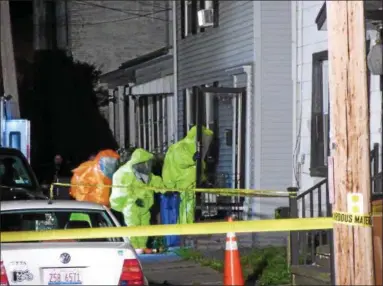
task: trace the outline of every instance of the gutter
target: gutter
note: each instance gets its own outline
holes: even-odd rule
[[[131,60],[125,62],[120,65],[119,69],[124,69],[131,68],[138,65],[149,61],[154,59],[168,54],[170,50],[170,48],[168,47],[164,47],[162,48],[157,50],[141,56],[135,58]]]
[[[126,81],[135,82],[135,71],[140,68],[150,65],[152,65],[165,60],[171,57],[170,51],[170,47],[165,47],[160,49],[133,59],[122,63],[118,69],[105,73],[100,76],[100,82],[104,83],[110,81],[117,80],[123,78],[128,78]]]

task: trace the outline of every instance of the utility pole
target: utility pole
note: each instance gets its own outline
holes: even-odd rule
[[[11,95],[12,97],[9,103],[10,108],[11,112],[13,118],[20,118],[19,101],[16,70],[13,43],[10,12],[9,1],[0,1],[0,36],[1,42],[0,46],[1,50],[1,61],[3,81],[4,91],[5,95]]]
[[[371,210],[370,161],[369,157],[370,151],[369,121],[365,35],[364,1],[327,1],[327,12],[329,55],[330,93],[331,151],[334,161],[334,201],[333,212],[350,212],[350,197],[359,197],[359,211],[353,210],[357,214],[369,214]],[[336,285],[374,285],[373,260],[372,228],[368,226],[352,225],[334,223],[334,236]]]

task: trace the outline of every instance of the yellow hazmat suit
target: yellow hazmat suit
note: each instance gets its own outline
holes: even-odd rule
[[[112,191],[110,199],[111,208],[115,210],[123,213],[125,222],[127,226],[131,226],[150,225],[150,209],[154,203],[154,195],[153,190],[149,190],[144,187],[151,186],[161,188],[163,188],[163,183],[161,178],[152,174],[151,169],[152,162],[154,155],[143,149],[139,148],[133,152],[130,160],[118,169],[113,176],[113,183],[116,187],[112,187]],[[130,239],[134,249],[145,249],[147,243],[148,237],[133,237]],[[123,185],[124,187],[117,187]]]
[[[189,131],[185,138],[170,146],[166,154],[162,172],[162,177],[165,187],[171,189],[187,189],[196,187],[196,145],[197,129],[194,125]],[[182,191],[180,195],[181,200],[179,210],[179,217],[178,221],[182,224],[187,223],[193,223],[195,214],[195,192]],[[209,129],[202,127],[202,154],[200,154],[203,161],[213,137],[213,132]]]

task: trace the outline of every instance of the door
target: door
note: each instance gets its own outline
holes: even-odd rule
[[[196,87],[186,93],[186,125],[188,129],[196,123],[198,129],[203,125],[214,131],[214,139],[205,158],[206,168],[207,182],[202,182],[202,162],[197,162],[197,186],[208,188],[243,188],[245,182],[244,161],[245,151],[245,132],[246,112],[245,114],[246,97],[245,88],[227,88],[214,86],[212,87]],[[202,193],[199,199],[200,213],[202,218],[222,217],[230,214],[239,217],[242,209],[242,199],[238,196],[229,197],[206,193]],[[197,136],[197,151],[201,152],[202,144],[202,138]],[[194,108],[190,108],[193,101],[195,102]],[[189,116],[193,111],[195,116]]]

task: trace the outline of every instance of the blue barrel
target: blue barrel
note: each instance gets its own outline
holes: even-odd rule
[[[160,202],[160,208],[161,224],[177,224],[177,222],[179,215],[180,195],[177,193],[172,193],[170,194],[162,194]],[[180,246],[180,236],[174,235],[165,236],[165,243],[167,247],[173,247]]]

